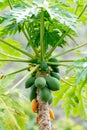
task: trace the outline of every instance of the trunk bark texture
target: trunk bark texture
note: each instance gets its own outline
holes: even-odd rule
[[[37,96],[38,106],[38,118],[39,130],[52,130],[51,127],[50,117],[49,112],[49,104],[44,102],[40,100],[39,96]]]

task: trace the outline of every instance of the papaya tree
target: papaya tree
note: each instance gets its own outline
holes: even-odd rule
[[[70,52],[77,50],[82,47],[84,47],[87,43],[80,44],[75,41],[74,36],[78,36],[78,27],[80,23],[86,23],[87,19],[87,0],[66,0],[65,2],[60,0],[19,0],[2,0],[0,3],[0,11],[1,9],[0,22],[0,66],[9,62],[17,62],[21,67],[21,63],[25,63],[25,67],[13,72],[6,74],[1,74],[1,79],[5,78],[9,75],[14,75],[21,72],[27,70],[27,74],[16,84],[12,87],[15,89],[18,86],[23,82],[25,82],[25,87],[30,93],[30,100],[32,103],[32,108],[33,112],[37,113],[36,121],[38,122],[39,130],[52,130],[53,128],[51,123],[50,118],[55,119],[52,109],[51,110],[50,106],[53,100],[53,104],[56,105],[61,100],[63,100],[63,106],[68,117],[72,112],[74,116],[80,115],[86,119],[87,119],[87,100],[86,102],[87,96],[86,92],[87,82],[87,57],[85,56],[76,60],[64,58],[62,57],[67,54],[70,55]],[[12,40],[13,35],[18,35],[21,39],[23,35],[26,39],[23,47],[17,40]],[[65,67],[65,71],[67,72],[67,79],[66,76],[62,77],[60,68],[61,66]],[[73,48],[67,39],[71,39],[74,44]],[[64,52],[64,47],[71,47]],[[73,74],[68,76],[69,72]],[[5,11],[3,14],[3,9]],[[59,50],[63,50],[62,52]]]

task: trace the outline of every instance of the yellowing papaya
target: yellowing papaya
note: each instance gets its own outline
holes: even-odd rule
[[[55,116],[52,109],[49,110],[50,118],[54,120],[55,118]]]
[[[33,99],[32,102],[32,110],[33,112],[37,112],[38,104],[36,99]]]
[[[37,115],[36,120],[37,125],[38,123],[39,117]]]

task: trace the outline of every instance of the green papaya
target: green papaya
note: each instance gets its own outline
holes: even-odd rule
[[[36,63],[36,65],[39,61],[39,59],[37,58],[33,58],[29,60],[29,62],[34,63]]]
[[[47,76],[49,77],[46,77],[46,82],[48,86],[49,89],[55,91],[59,90],[60,86],[59,80],[51,76]]]
[[[55,72],[59,73],[59,68],[54,66],[51,66],[52,70]]]
[[[25,88],[29,88],[30,87],[34,84],[35,78],[36,77],[31,77],[27,79],[25,83]]]
[[[41,88],[45,87],[46,83],[46,82],[45,78],[41,77],[38,77],[35,81],[35,86],[39,88]]]
[[[37,94],[36,91],[37,89],[34,84],[31,86],[30,95],[29,93],[30,98],[30,102],[31,101],[36,98]]]
[[[51,72],[50,74],[52,74],[50,75],[58,79],[59,81],[60,79],[60,75],[55,72]]]
[[[55,58],[51,58],[47,61],[51,62],[58,63],[58,60]],[[52,66],[59,66],[57,65],[49,65]]]
[[[34,72],[30,75],[33,77],[35,77],[36,73],[37,72]]]
[[[47,71],[48,69],[48,64],[46,62],[42,61],[40,64],[40,67],[42,71]]]
[[[45,102],[49,102],[49,101],[51,98],[51,91],[46,87],[42,88],[41,87],[39,94],[41,100]]]
[[[53,101],[53,97],[51,93],[50,100],[49,98],[48,102],[50,105]]]

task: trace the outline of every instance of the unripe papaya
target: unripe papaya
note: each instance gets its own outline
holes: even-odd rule
[[[51,93],[50,100],[49,98],[48,102],[50,105],[53,101],[53,97]]]
[[[35,85],[32,85],[30,92],[30,101],[31,101],[36,98],[37,94],[36,92],[37,88],[36,89]]]
[[[32,110],[33,112],[37,112],[38,104],[37,105],[37,101],[38,100],[34,99],[32,101]]]
[[[59,73],[59,68],[54,66],[51,66],[52,70],[55,72]]]
[[[51,72],[51,76],[52,76],[58,79],[59,81],[60,79],[60,75],[55,72]]]
[[[48,67],[47,63],[43,61],[40,63],[40,67],[42,71],[47,71]]]
[[[55,78],[51,76],[47,76],[49,77],[46,77],[46,82],[49,89],[55,91],[59,90],[60,85],[59,80],[58,80]]]
[[[55,116],[51,108],[49,111],[50,117],[50,118],[54,120],[55,118]]]
[[[29,60],[29,62],[34,63],[36,63],[36,65],[39,61],[39,59],[37,58],[33,58]]]
[[[50,57],[49,62],[57,62],[59,61],[55,58],[51,58]]]
[[[57,63],[59,61],[55,58],[50,58],[48,61],[50,62]],[[59,65],[51,65],[49,66],[54,66],[55,67]]]
[[[36,77],[31,77],[27,79],[25,83],[25,88],[29,88],[30,87],[34,84],[35,78]]]
[[[46,87],[42,88],[41,87],[39,94],[42,101],[47,102],[50,100],[51,96],[51,91]]]
[[[45,78],[41,77],[38,77],[35,81],[35,85],[37,88],[41,88],[45,87],[46,83],[46,82]]]

